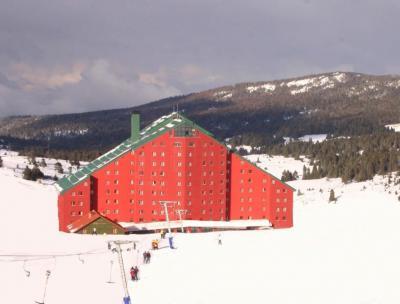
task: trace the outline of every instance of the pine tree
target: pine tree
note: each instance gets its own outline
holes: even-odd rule
[[[333,189],[330,190],[329,203],[332,202],[336,202],[336,199],[335,194]]]
[[[64,172],[62,165],[60,162],[56,162],[54,166],[55,169],[59,174],[63,174]]]
[[[23,172],[23,179],[30,180],[32,180],[32,171],[27,165]]]
[[[42,158],[40,163],[39,166],[42,167],[47,167],[47,164],[44,158]]]

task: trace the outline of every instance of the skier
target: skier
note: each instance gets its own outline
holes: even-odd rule
[[[132,281],[135,280],[136,275],[135,272],[135,268],[132,266],[130,270],[131,279]]]
[[[221,234],[218,234],[218,245],[222,245],[222,238]]]
[[[146,259],[147,263],[150,263],[151,257],[151,253],[148,251],[146,255]]]
[[[139,280],[139,269],[136,265],[134,268],[135,274],[135,279],[138,280]]]
[[[143,253],[143,263],[146,264],[147,262],[147,253],[145,250]]]

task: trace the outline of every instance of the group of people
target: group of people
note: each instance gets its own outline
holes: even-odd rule
[[[143,263],[146,264],[150,263],[151,257],[151,253],[149,251],[145,251],[144,253],[143,251]]]
[[[136,266],[133,267],[133,265],[130,270],[131,279],[134,281],[140,280],[139,279],[139,268]]]

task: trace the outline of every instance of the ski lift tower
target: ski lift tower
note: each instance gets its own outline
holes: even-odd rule
[[[177,202],[171,201],[160,201],[160,204],[163,206],[165,214],[168,227],[169,236],[168,237],[169,243],[169,247],[172,249],[174,249],[173,242],[173,238],[171,230],[171,226],[169,216],[168,209],[168,205],[173,205]]]
[[[184,209],[179,209],[175,210],[175,211],[179,218],[179,220],[181,224],[181,231],[183,234],[184,230],[182,216],[182,214],[185,215],[187,214],[188,210]]]
[[[125,294],[124,293],[123,303],[126,304],[131,304],[131,301],[128,289],[126,276],[125,271],[124,263],[122,254],[122,250],[121,245],[131,244],[134,242],[130,241],[126,241],[119,240],[115,241],[110,241],[109,244],[109,248],[111,248],[111,243],[115,244],[115,249],[118,254],[118,259],[121,273],[121,277],[124,290]]]

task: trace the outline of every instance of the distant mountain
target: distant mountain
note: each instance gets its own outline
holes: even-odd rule
[[[55,149],[104,149],[114,145],[129,136],[130,111],[139,110],[142,114],[142,127],[162,115],[172,112],[174,105],[179,105],[179,110],[191,119],[212,132],[220,139],[233,138],[243,143],[250,142],[254,144],[269,144],[281,141],[283,137],[298,137],[308,134],[324,133],[338,135],[368,134],[381,129],[386,125],[400,122],[400,76],[375,76],[356,73],[335,72],[288,79],[253,83],[242,83],[231,86],[227,86],[187,95],[168,98],[131,108],[73,114],[37,116],[20,116],[8,117],[0,120],[0,134],[5,142],[16,142],[32,146],[49,144]]]

